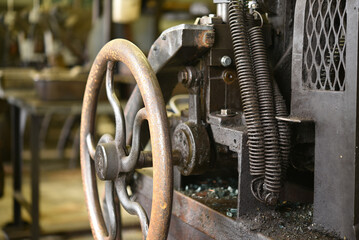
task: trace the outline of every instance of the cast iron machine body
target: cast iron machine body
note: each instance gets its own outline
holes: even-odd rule
[[[136,47],[124,40],[113,40],[100,51],[91,70],[85,94],[81,128],[81,160],[84,186],[93,234],[98,239],[116,239],[120,238],[119,202],[130,213],[139,215],[144,238],[158,239],[186,237],[238,239],[242,238],[257,239],[264,236],[246,227],[241,217],[261,209],[270,210],[282,200],[299,201],[303,199],[292,193],[297,189],[287,182],[308,182],[314,190],[314,222],[319,227],[350,239],[357,239],[359,216],[358,164],[356,159],[357,121],[357,95],[358,13],[356,1],[333,1],[316,0],[298,1],[294,10],[294,2],[280,1],[259,1],[215,0],[218,14],[198,18],[194,24],[184,24],[165,30],[153,44],[147,59]],[[173,189],[180,190],[192,181],[223,176],[235,178],[237,182],[236,218],[229,218],[204,207],[198,207]],[[108,99],[114,110],[116,121],[116,136],[103,135],[95,148],[94,120],[98,93],[107,66],[106,84]],[[113,89],[112,74],[115,61],[122,61],[130,68],[138,84],[123,111]],[[181,83],[188,93],[188,109],[175,116],[167,117],[164,103],[170,102],[173,89]],[[107,186],[103,214],[100,207],[96,184],[96,174],[99,179],[105,181]],[[153,165],[153,184],[133,171]],[[125,189],[132,175],[134,195],[130,197]],[[152,152],[141,149],[151,139]],[[148,128],[140,126],[148,118]],[[172,223],[169,227],[173,201]],[[186,233],[179,231],[179,227],[187,229]],[[314,183],[309,179],[314,175]],[[194,220],[196,215],[200,224]],[[233,232],[224,231],[231,228]]]

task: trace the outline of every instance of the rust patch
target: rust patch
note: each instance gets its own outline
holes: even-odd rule
[[[201,31],[197,37],[196,36],[195,40],[197,44],[198,48],[208,48],[212,47],[215,41],[215,34],[214,30],[209,30],[205,31]]]

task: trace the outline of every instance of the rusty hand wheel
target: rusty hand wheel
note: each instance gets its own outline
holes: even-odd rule
[[[81,121],[81,161],[82,179],[92,232],[95,239],[111,239],[118,238],[116,222],[120,221],[114,212],[116,207],[115,194],[126,211],[139,216],[144,239],[165,239],[167,236],[171,212],[173,187],[172,180],[172,170],[171,149],[167,118],[164,100],[155,74],[143,53],[133,44],[127,40],[117,39],[106,44],[98,54],[92,66],[88,79],[84,96]],[[125,180],[126,174],[134,171],[140,154],[140,134],[141,124],[147,118],[151,137],[153,168],[153,192],[151,216],[149,225],[145,211],[139,203],[131,201],[127,193]],[[132,143],[130,150],[125,144],[126,138],[126,130],[124,114],[119,101],[115,95],[112,76],[114,62],[124,62],[133,74],[141,93],[145,107],[137,113],[134,124]],[[106,90],[108,99],[115,114],[116,132],[114,138],[107,134],[101,137],[96,147],[93,141],[94,126],[98,95],[107,65],[106,80]],[[101,210],[98,194],[96,175],[101,180],[106,181],[106,219]]]

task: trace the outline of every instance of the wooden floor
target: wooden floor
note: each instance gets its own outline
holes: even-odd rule
[[[46,235],[40,239],[94,239],[89,233],[89,226],[81,179],[81,174],[79,169],[46,170],[42,169],[40,177],[40,222],[42,233]],[[11,168],[7,167],[6,169],[5,192],[4,196],[0,200],[0,224],[1,228],[7,223],[11,222],[12,218],[12,189]],[[129,216],[123,209],[122,214],[122,222],[124,227],[133,226],[138,224],[138,220],[136,216]],[[30,182],[29,173],[25,171],[23,178],[23,193],[26,199],[30,199]],[[142,239],[141,233],[138,229],[124,230],[124,239]],[[23,209],[22,214],[24,219],[30,222],[30,218],[27,212]],[[5,239],[4,234],[0,229],[0,240]],[[103,185],[100,185],[100,192],[103,192]],[[65,233],[61,235],[55,233]]]

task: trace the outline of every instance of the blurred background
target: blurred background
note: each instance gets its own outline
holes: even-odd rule
[[[31,226],[32,221],[39,222],[40,239],[93,239],[90,232],[81,180],[81,174],[79,160],[79,132],[81,103],[88,73],[94,59],[103,45],[112,39],[124,38],[134,42],[146,55],[155,40],[164,29],[183,23],[193,23],[197,17],[214,12],[214,5],[212,0],[55,0],[0,0],[0,229],[0,239],[31,239],[34,230]],[[136,83],[125,66],[118,64],[116,68],[115,83],[118,97],[125,103]],[[114,133],[113,114],[107,103],[104,93],[99,100],[98,116],[96,122],[97,134]],[[142,239],[137,217],[131,217],[123,212],[124,239]],[[39,216],[35,214],[36,201],[39,206]],[[103,186],[99,185],[101,193]]]

